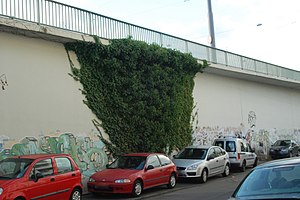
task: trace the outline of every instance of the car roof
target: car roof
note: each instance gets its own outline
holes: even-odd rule
[[[192,145],[184,148],[189,148],[202,149],[209,149],[210,147],[214,147],[216,146],[208,145]]]
[[[47,158],[55,156],[57,157],[58,156],[70,156],[67,154],[27,154],[29,155],[25,155],[15,156],[11,158],[21,158],[32,159],[36,160],[34,159]]]
[[[164,155],[160,153],[151,153],[143,152],[141,153],[130,153],[122,155],[123,156],[139,156],[146,157],[152,154],[155,154]]]
[[[292,157],[294,158],[290,158],[275,160],[271,161],[261,164],[254,169],[270,168],[282,166],[291,165],[300,164],[300,157]]]

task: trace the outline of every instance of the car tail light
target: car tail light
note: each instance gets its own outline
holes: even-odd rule
[[[238,160],[240,160],[240,153],[238,153]]]

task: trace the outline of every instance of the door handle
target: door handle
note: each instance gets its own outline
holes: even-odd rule
[[[55,181],[55,178],[51,178],[50,181],[53,181],[51,182]]]
[[[73,177],[77,176],[75,175],[77,174],[72,174]]]

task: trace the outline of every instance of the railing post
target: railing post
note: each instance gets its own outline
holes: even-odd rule
[[[188,47],[188,43],[189,42],[185,41],[185,53],[189,53],[188,50],[189,50]]]
[[[243,59],[243,58],[244,57],[240,56],[241,68],[242,69],[244,68],[243,64],[244,66]]]
[[[39,0],[36,0],[37,4],[36,2],[37,9],[36,7],[37,11],[37,23],[40,24],[40,5]]]
[[[228,66],[228,54],[229,53],[225,52],[225,66]]]
[[[92,20],[91,14],[89,11],[89,21],[90,21],[89,25],[90,23],[89,32],[90,35],[95,35],[93,34],[92,33],[92,25],[93,21]]]

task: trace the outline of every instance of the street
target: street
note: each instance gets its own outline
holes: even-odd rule
[[[236,170],[231,172],[229,176],[227,177],[218,176],[209,178],[205,184],[202,184],[185,180],[179,180],[175,188],[173,189],[167,189],[163,186],[145,190],[141,196],[137,198],[132,198],[128,195],[106,195],[94,196],[90,194],[83,196],[83,200],[94,200],[98,199],[107,200],[111,200],[115,199],[120,200],[126,200],[130,199],[137,200],[145,200],[143,199],[152,200],[158,199],[163,200],[180,200],[185,199],[192,200],[196,199],[215,200],[227,200],[230,196],[241,180],[249,173],[250,169],[247,169],[246,172],[240,172]]]

